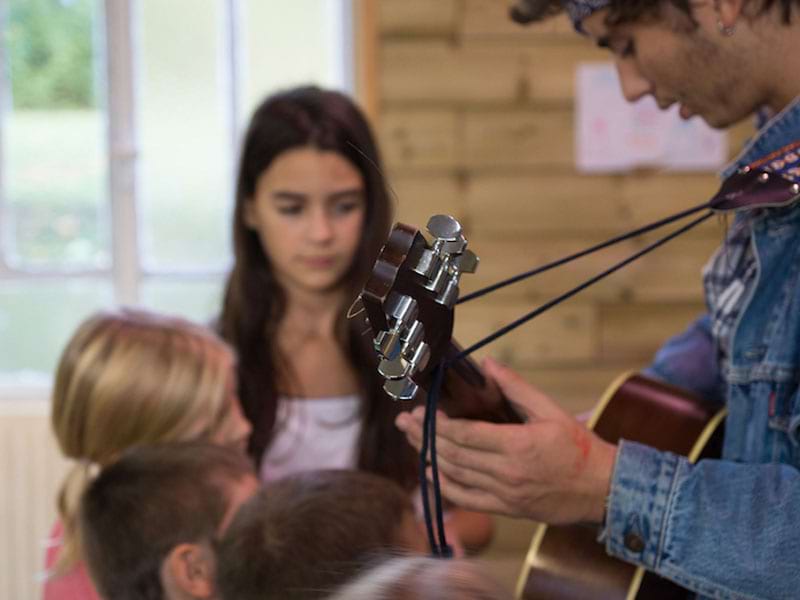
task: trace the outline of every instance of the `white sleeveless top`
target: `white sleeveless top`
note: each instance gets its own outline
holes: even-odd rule
[[[359,416],[360,397],[356,395],[340,397],[280,399],[273,440],[263,455],[260,470],[261,481],[272,481],[293,473],[316,469],[332,469],[355,468],[357,461],[357,446],[361,423]]]

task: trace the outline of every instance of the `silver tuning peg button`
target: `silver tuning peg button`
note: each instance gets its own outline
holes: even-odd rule
[[[462,273],[474,273],[477,269],[479,262],[479,258],[475,253],[470,250],[465,250],[463,254],[456,259],[457,269]]]
[[[432,236],[447,241],[457,241],[461,237],[462,229],[460,223],[450,215],[434,215],[428,220],[427,229]]]
[[[411,380],[407,378],[401,378],[403,379],[391,380],[386,381],[383,387],[384,391],[392,398],[396,400],[409,401],[414,399],[419,389],[417,385]]]
[[[381,360],[378,367],[379,372],[385,379],[394,380],[406,377],[409,373],[410,365],[404,358],[400,357],[392,360],[386,359]]]

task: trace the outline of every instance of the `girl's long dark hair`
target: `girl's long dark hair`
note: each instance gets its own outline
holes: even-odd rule
[[[281,356],[277,346],[277,329],[285,311],[286,300],[257,234],[244,224],[244,205],[254,197],[257,180],[280,154],[294,148],[309,146],[325,151],[333,151],[346,158],[360,173],[365,184],[367,206],[364,226],[353,264],[345,277],[347,303],[342,308],[337,329],[338,339],[360,382],[362,427],[359,442],[358,467],[387,476],[407,486],[414,485],[415,454],[392,422],[399,409],[382,391],[369,335],[362,335],[367,326],[362,318],[346,319],[345,310],[360,291],[388,234],[392,213],[378,150],[366,119],[350,99],[342,94],[313,87],[300,87],[268,97],[254,112],[244,139],[240,158],[233,223],[235,263],[227,282],[219,325],[220,333],[238,352],[239,394],[245,414],[254,427],[248,450],[258,463],[269,444],[275,427],[279,395],[278,382],[287,380],[289,357]]]

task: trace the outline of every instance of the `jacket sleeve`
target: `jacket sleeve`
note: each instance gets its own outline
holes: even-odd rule
[[[692,465],[686,458],[623,440],[619,448],[609,496],[606,523],[602,536],[609,554],[644,567],[704,596],[723,599],[786,599],[800,594],[800,471],[790,464],[751,464],[720,460],[704,460]]]
[[[655,355],[653,363],[642,372],[652,377],[695,392],[715,403],[724,404],[724,384],[718,363],[716,348],[711,333],[710,317],[705,313],[690,325],[684,332],[669,339]]]

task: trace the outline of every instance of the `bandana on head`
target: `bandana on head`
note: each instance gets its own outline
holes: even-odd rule
[[[569,15],[575,28],[579,32],[584,33],[582,26],[582,21],[596,11],[610,6],[610,0],[563,0],[562,3],[566,11]]]

